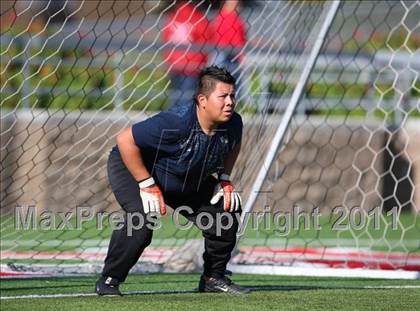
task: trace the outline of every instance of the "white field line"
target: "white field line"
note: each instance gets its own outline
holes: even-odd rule
[[[228,264],[228,269],[234,273],[243,274],[252,274],[275,275],[298,276],[325,277],[332,277],[345,278],[349,277],[354,278],[388,279],[420,279],[420,271],[390,270],[368,269],[355,268],[353,269],[339,268],[327,268],[295,267],[290,267],[267,265],[250,265]]]
[[[30,295],[7,296],[0,297],[0,300],[6,300],[23,299],[46,298],[57,298],[80,297],[89,297],[96,296],[100,298],[96,293],[72,293],[70,294],[60,294]],[[131,295],[137,295],[158,294],[171,294],[190,293],[194,293],[198,290],[158,290],[156,291],[131,291],[124,293],[124,296]]]
[[[11,300],[26,299],[49,298],[59,298],[90,297],[99,296],[95,293],[73,293],[69,294],[56,294],[34,295],[29,295],[7,296],[0,297],[0,300]],[[379,285],[377,286],[337,286],[337,289],[420,289],[420,285]],[[178,294],[197,293],[197,290],[159,290],[157,291],[132,291],[124,293],[124,296],[138,295],[159,294]],[[274,289],[274,287],[266,287],[265,286],[254,288],[257,290],[267,290]],[[326,289],[333,289],[333,287],[326,287]],[[281,290],[280,286],[278,290]],[[323,289],[320,286],[319,289]],[[97,298],[100,299],[100,297]]]

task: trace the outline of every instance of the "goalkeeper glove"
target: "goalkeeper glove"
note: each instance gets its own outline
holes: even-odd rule
[[[143,181],[139,182],[140,194],[141,199],[143,204],[143,209],[146,214],[152,212],[159,213],[162,215],[166,215],[166,207],[162,193],[159,187],[155,183],[153,176]]]
[[[219,178],[220,183],[216,186],[213,197],[211,198],[210,203],[214,206],[223,196],[224,200],[224,210],[227,212],[234,212],[239,210],[241,205],[242,205],[241,198],[238,192],[234,188],[230,180],[230,176],[226,174],[222,174]]]

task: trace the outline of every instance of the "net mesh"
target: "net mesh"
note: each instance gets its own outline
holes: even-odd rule
[[[224,44],[201,38],[184,40],[198,29],[212,29],[206,22],[215,20],[221,8],[219,2],[195,1],[189,3],[201,16],[188,18],[192,27],[179,39],[165,40],[165,33],[175,24],[169,22],[171,14],[179,14],[181,2],[139,1],[3,1],[1,15],[1,244],[2,273],[70,273],[99,272],[111,233],[108,214],[120,210],[108,185],[106,173],[107,156],[119,131],[168,107],[178,100],[190,100],[192,93],[184,86],[176,87],[174,77],[185,79],[179,71],[187,72],[191,68],[181,60],[195,53],[204,59],[196,67],[223,59],[238,79],[238,109],[244,120],[243,148],[232,176],[245,202],[277,129],[331,4],[327,2],[286,1],[246,2],[237,10],[246,30],[246,40],[241,44]],[[232,262],[238,265],[245,264],[324,267],[347,267],[419,269],[418,182],[418,142],[414,139],[419,133],[419,22],[419,1],[394,2],[345,2],[340,6],[278,154],[254,206],[253,212],[270,211],[264,217],[248,225]],[[153,271],[200,269],[199,230],[182,230],[174,227],[168,217],[154,235],[153,243],[145,252],[135,269]],[[295,226],[282,226],[295,205],[308,214],[317,206],[320,211],[320,229],[311,222],[307,231],[302,220]],[[18,219],[24,220],[32,206],[35,227],[17,229]],[[92,218],[78,227],[76,213]],[[199,250],[190,255],[184,255],[187,249]],[[174,62],[170,56],[179,52]]]
[[[306,91],[296,110],[283,144],[265,182],[255,208],[279,214],[278,218],[254,218],[249,221],[258,230],[253,239],[241,239],[242,255],[233,259],[239,264],[276,265],[290,267],[395,269],[419,270],[418,179],[415,167],[419,161],[416,139],[419,133],[418,115],[419,111],[418,84],[419,63],[416,58],[419,51],[419,22],[413,17],[420,12],[419,1],[406,2],[346,2],[340,7],[306,87]],[[282,88],[293,88],[295,84],[286,84]],[[270,83],[282,83],[274,78]]]

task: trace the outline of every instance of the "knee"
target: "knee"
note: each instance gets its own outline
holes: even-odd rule
[[[143,244],[144,242],[144,247],[148,247],[151,243],[152,241],[153,231],[149,229],[146,230],[148,231],[144,230],[147,232],[144,232],[143,237],[144,235]]]
[[[142,213],[127,213],[124,219],[124,228],[128,236],[132,236],[137,239],[142,239],[142,245],[149,246],[152,240],[153,230],[149,228],[149,223]]]
[[[236,217],[235,213],[218,213],[212,220],[213,222],[211,226],[207,223],[205,223],[206,227],[203,231],[204,237],[209,238],[215,240],[227,242],[236,242],[236,235],[238,231],[239,224],[238,217]]]

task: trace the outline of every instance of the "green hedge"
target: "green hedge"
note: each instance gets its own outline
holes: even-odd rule
[[[6,68],[3,63],[0,68],[3,73],[0,77],[1,86],[7,84],[9,91],[2,94],[1,108],[10,109],[28,104],[30,107],[54,109],[81,110],[113,109],[115,102],[113,96],[118,86],[114,85],[116,77],[116,65],[111,62],[102,68],[84,68],[61,64],[56,71],[54,65],[44,64],[41,68],[33,64],[26,69],[25,76],[33,76],[25,81],[25,90],[38,90],[23,103],[22,100],[24,76],[22,66],[23,56],[15,57],[22,52],[22,47],[14,44],[6,51],[7,46],[0,46],[0,53],[8,58],[16,57],[15,62]],[[169,105],[169,98],[166,92],[169,88],[169,82],[163,69],[151,68],[144,69],[134,68],[124,72],[122,84],[125,89],[125,96],[135,92],[130,98],[121,98],[125,110],[140,110],[144,109],[157,110],[163,109]],[[397,93],[391,84],[377,83],[373,86],[367,84],[333,83],[326,83],[321,81],[308,84],[305,90],[306,96],[314,98],[327,98],[341,100],[366,98],[368,95],[385,100],[392,100]],[[407,48],[414,50],[420,48],[420,38],[413,34],[408,37],[403,31],[395,31],[391,34],[373,33],[364,38],[356,35],[344,43],[342,49],[347,52],[364,51],[370,52],[386,48],[398,49]],[[257,96],[262,92],[267,92],[278,95],[284,95],[292,92],[295,86],[275,79],[263,90],[259,75],[255,73],[251,78],[250,88],[252,96]],[[66,50],[57,51],[50,48],[32,47],[27,53],[31,55],[39,54],[37,58],[44,59],[52,56],[70,61],[83,57],[91,57],[90,51],[80,49],[72,51]],[[420,83],[418,79],[411,87],[409,95],[412,98],[420,98]],[[242,103],[244,111],[255,114],[255,108]],[[271,72],[288,70],[293,68],[270,68]],[[5,29],[2,33],[13,33],[16,29]],[[341,114],[340,108],[333,108],[334,113]],[[418,110],[408,112],[414,116],[418,116]],[[355,115],[359,114],[358,109],[352,112],[347,112]],[[321,109],[318,113],[327,113]],[[153,96],[158,93],[158,97]]]

